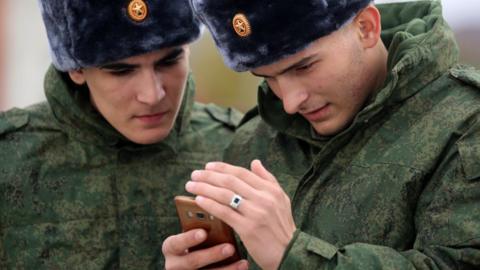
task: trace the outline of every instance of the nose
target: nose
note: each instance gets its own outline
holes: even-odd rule
[[[139,78],[137,87],[139,89],[137,93],[137,100],[142,103],[149,105],[154,105],[163,99],[166,95],[161,75],[154,70],[143,71],[143,75]]]
[[[296,82],[296,81],[289,78],[283,78],[281,79],[277,79],[277,85],[281,92],[281,97],[283,104],[284,110],[289,114],[294,114],[298,112],[302,105],[308,98],[308,93],[301,84]]]

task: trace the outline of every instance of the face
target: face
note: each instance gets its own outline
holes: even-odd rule
[[[189,70],[188,56],[189,50],[187,46],[167,48],[145,54],[128,58],[98,67],[86,68],[68,73],[73,81],[78,84],[87,83],[90,91],[91,102],[94,106],[111,125],[123,135],[133,142],[140,144],[150,144],[158,142],[167,137],[174,125],[182,100]]]
[[[272,64],[254,69],[252,73],[257,76],[264,77],[275,95],[283,102],[284,110],[290,114],[299,113],[310,123],[318,134],[325,136],[332,136],[347,128],[364,104],[375,87],[372,83],[375,79],[371,71],[369,60],[369,55],[353,23],[325,37],[319,39],[302,51]]]

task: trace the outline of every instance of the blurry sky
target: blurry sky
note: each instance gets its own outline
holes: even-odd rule
[[[1,0],[0,8],[4,11],[9,10],[2,17],[7,24],[5,30],[7,31],[6,38],[1,42],[6,42],[6,61],[3,87],[9,91],[0,96],[4,101],[0,105],[0,110],[14,107],[22,107],[44,99],[43,86],[43,76],[50,62],[45,32],[37,5],[37,0]],[[244,111],[251,107],[255,104],[258,79],[247,73],[238,74],[227,69],[224,65],[214,46],[210,36],[206,32],[201,40],[192,46],[192,66],[198,87],[197,96],[200,101],[207,102],[214,102],[226,106],[232,106]],[[480,17],[478,13],[480,9],[480,0],[443,0],[445,17],[454,30],[459,41],[463,62],[467,62],[480,67],[480,51],[476,48],[480,47]],[[375,2],[392,2],[387,0]]]

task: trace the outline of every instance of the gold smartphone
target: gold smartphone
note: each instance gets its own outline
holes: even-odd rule
[[[185,232],[193,229],[202,228],[207,231],[207,238],[205,241],[198,245],[189,249],[190,252],[196,250],[208,248],[223,243],[230,243],[235,247],[235,251],[232,256],[220,262],[209,265],[206,267],[209,268],[218,267],[228,265],[241,259],[239,255],[237,244],[232,228],[222,221],[211,215],[197,205],[193,197],[185,196],[175,196],[175,203],[177,212],[183,232]]]

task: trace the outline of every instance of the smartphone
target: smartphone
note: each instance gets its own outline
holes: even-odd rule
[[[225,266],[235,262],[241,259],[239,253],[235,237],[232,228],[222,221],[218,219],[201,208],[196,203],[193,197],[185,196],[177,196],[174,198],[178,216],[183,232],[185,232],[193,229],[202,228],[207,231],[207,238],[205,241],[198,245],[189,249],[189,252],[210,247],[224,243],[230,243],[235,247],[235,251],[232,256],[222,261],[207,266],[204,268],[209,268]]]

